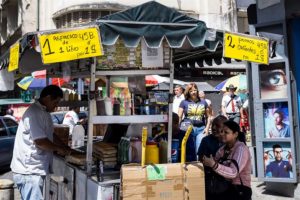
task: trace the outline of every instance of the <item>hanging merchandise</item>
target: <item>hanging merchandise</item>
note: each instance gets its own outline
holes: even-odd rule
[[[0,91],[4,91],[13,90],[14,88],[14,74],[13,72],[9,72],[5,69],[1,70],[0,71]]]

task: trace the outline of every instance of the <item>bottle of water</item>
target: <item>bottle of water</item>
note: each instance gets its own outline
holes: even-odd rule
[[[74,127],[72,133],[72,148],[78,148],[82,146],[84,146],[84,141],[85,131],[83,127],[80,123],[77,123]]]

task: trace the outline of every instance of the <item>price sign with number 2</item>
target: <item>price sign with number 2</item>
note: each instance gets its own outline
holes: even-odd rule
[[[39,40],[41,48],[41,52],[43,63],[46,64],[61,62],[79,59],[92,57],[99,56],[103,55],[100,36],[99,35],[99,30],[96,26],[92,28],[89,28],[62,32],[56,33],[47,33],[39,35]]]

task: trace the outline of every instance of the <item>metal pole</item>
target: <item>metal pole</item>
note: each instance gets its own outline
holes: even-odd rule
[[[91,176],[92,168],[92,156],[93,138],[93,118],[95,114],[94,112],[96,108],[95,107],[96,102],[95,95],[95,80],[96,62],[96,58],[93,59],[93,63],[91,66],[91,76],[90,85],[89,104],[89,114],[88,119],[89,117],[88,124],[88,137],[87,146],[86,159],[87,175],[90,176]]]
[[[169,163],[172,162],[171,156],[172,138],[172,124],[173,118],[172,120],[173,112],[173,87],[174,71],[173,56],[173,49],[170,49],[170,80],[169,97],[169,111],[168,118],[169,116],[168,123],[168,153],[167,151],[168,161]]]

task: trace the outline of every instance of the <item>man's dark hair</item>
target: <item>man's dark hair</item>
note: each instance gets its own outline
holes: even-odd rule
[[[281,118],[284,118],[284,114],[282,110],[278,109],[272,114],[278,113],[276,114],[279,114]]]
[[[63,98],[63,92],[61,88],[55,85],[51,85],[47,86],[42,90],[40,95],[40,99],[45,97],[49,95],[52,99]]]
[[[6,112],[7,115],[12,115],[13,117],[14,111],[11,109],[7,109]]]
[[[219,115],[215,117],[212,122],[212,126],[220,122],[225,123],[223,122],[227,121],[227,118],[223,115]]]
[[[277,148],[281,148],[282,149],[281,145],[277,144],[276,144],[272,146],[273,150],[273,151]]]

